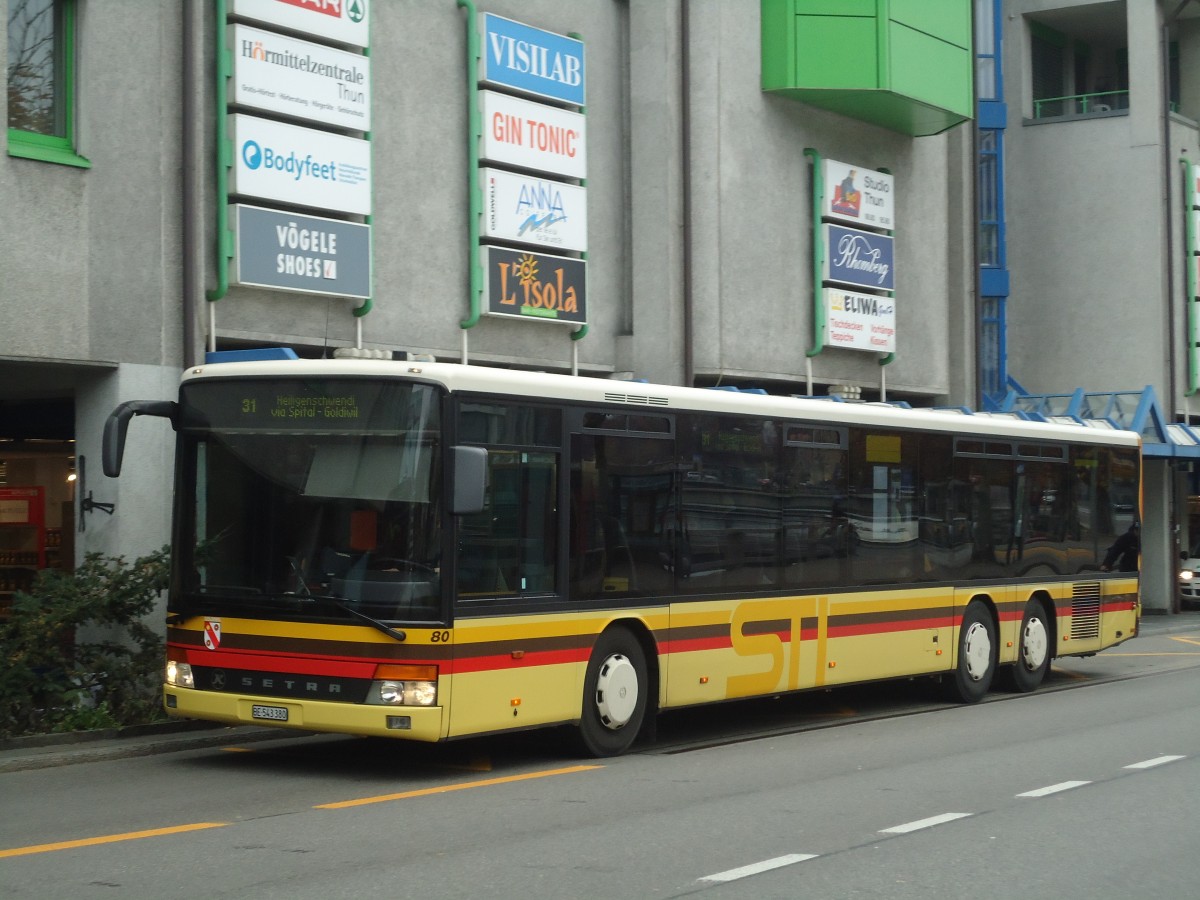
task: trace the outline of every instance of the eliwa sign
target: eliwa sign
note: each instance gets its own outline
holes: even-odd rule
[[[895,333],[895,302],[892,298],[875,295],[853,293],[834,288],[825,288],[822,293],[826,309],[825,341],[834,347],[882,352],[894,352],[896,348]]]

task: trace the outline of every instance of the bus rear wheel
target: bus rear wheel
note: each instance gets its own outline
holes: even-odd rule
[[[996,626],[986,605],[982,601],[974,600],[969,603],[965,610],[959,632],[957,662],[954,673],[945,682],[948,696],[954,700],[969,703],[977,702],[985,696],[989,689],[996,671],[997,651]]]
[[[1048,670],[1051,656],[1051,641],[1044,608],[1039,601],[1031,599],[1025,607],[1020,628],[1018,653],[1016,662],[1004,670],[1002,676],[1005,688],[1018,692],[1031,692],[1039,686]]]
[[[587,667],[582,711],[579,727],[579,737],[585,752],[594,757],[614,756],[625,752],[632,746],[643,724],[647,703],[648,676],[644,651],[634,636],[625,628],[614,628],[603,633],[594,648]]]

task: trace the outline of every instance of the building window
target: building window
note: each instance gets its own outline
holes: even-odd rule
[[[1000,38],[997,27],[998,9],[997,0],[975,0],[976,99],[982,101],[999,99]]]
[[[1000,184],[998,147],[1000,134],[994,130],[981,130],[979,134],[980,146],[978,191],[979,213],[979,265],[996,267],[1003,265],[1000,236]]]
[[[85,167],[90,163],[75,153],[73,118],[75,0],[7,0],[7,118],[9,155]]]
[[[982,304],[979,369],[980,373],[980,388],[986,402],[984,408],[995,408],[1003,399],[1007,390],[1007,370],[1005,328],[1005,297],[983,297]]]
[[[1065,69],[1065,57],[1066,37],[1038,23],[1031,23],[1032,98],[1034,102],[1034,118],[1042,118],[1063,115],[1072,110],[1067,108]]]

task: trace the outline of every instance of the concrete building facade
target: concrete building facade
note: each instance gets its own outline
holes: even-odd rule
[[[119,482],[102,477],[99,464],[103,420],[120,400],[174,397],[179,372],[209,351],[285,345],[308,357],[349,349],[428,356],[448,361],[680,384],[754,386],[781,393],[844,393],[921,405],[982,406],[976,230],[977,127],[904,68],[906,49],[928,38],[966,84],[961,44],[941,26],[965,22],[967,55],[985,2],[846,4],[861,44],[895,65],[886,84],[862,84],[850,69],[834,84],[803,67],[805,29],[843,27],[794,0],[208,0],[6,0],[8,153],[0,157],[0,231],[6,244],[0,290],[0,384],[8,484],[62,481],[46,521],[72,534],[66,552],[142,553],[169,540],[173,434],[163,420],[140,422]],[[1182,85],[1195,81],[1196,19],[1167,2],[1076,3],[1005,0],[1002,11],[1008,241],[1007,373],[1030,391],[1155,389],[1173,418],[1191,415],[1183,347],[1183,196],[1178,155],[1200,156],[1195,122],[1183,88],[1178,113],[1162,114],[1163,35],[1171,34]],[[474,132],[480,74],[470,52],[488,14],[582,43],[587,63],[584,102],[549,104],[586,116],[586,177],[560,180],[586,190],[586,248],[565,254],[586,261],[586,325],[471,315],[479,175]],[[888,175],[894,188],[894,292],[894,354],[828,346],[820,330],[820,197],[814,197],[820,159]],[[370,227],[370,297],[332,296],[238,284],[228,255],[230,206],[239,203]],[[369,59],[370,129],[306,122],[235,99],[238,27]],[[235,114],[369,143],[369,213],[327,209],[315,203],[265,199],[239,185]],[[1090,56],[1063,72],[1127,73],[1128,108],[1047,116],[1034,114],[1032,34],[1084,32],[1103,20],[1114,36],[1092,36]],[[1189,490],[1180,465],[1165,462],[1146,502],[1158,505],[1155,604],[1170,609],[1168,533]],[[793,53],[797,83],[765,88],[766,53]],[[365,20],[365,42],[301,23],[299,16]],[[53,101],[33,101],[23,75],[38,65],[54,85]],[[47,26],[60,56],[48,63],[35,56]],[[48,103],[51,122],[30,118]]]

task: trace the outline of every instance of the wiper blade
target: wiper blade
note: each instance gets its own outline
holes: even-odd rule
[[[385,623],[366,614],[344,603],[341,598],[330,595],[309,595],[298,599],[324,601],[330,604],[400,642],[406,641],[407,637],[405,632],[393,628]]]

